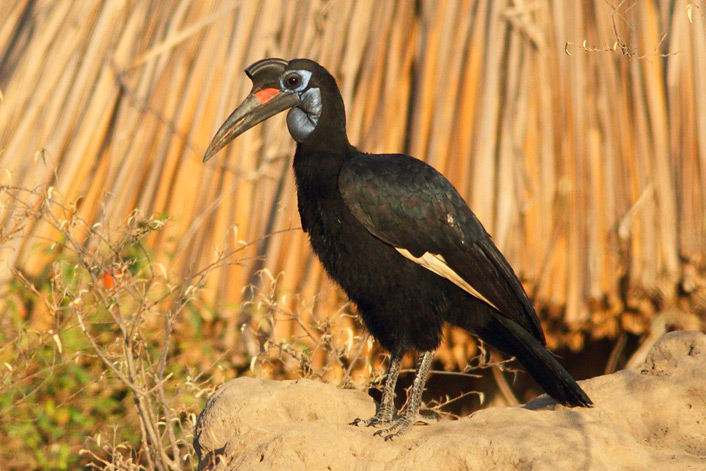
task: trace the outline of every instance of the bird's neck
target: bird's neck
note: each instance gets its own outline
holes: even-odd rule
[[[337,191],[337,182],[339,173],[344,162],[357,154],[357,150],[349,143],[346,131],[346,122],[345,107],[341,96],[334,83],[326,87],[322,87],[320,97],[321,101],[320,114],[313,130],[303,140],[298,140],[297,149],[293,164],[297,184],[301,194],[302,189],[310,198],[320,198],[335,195]]]
[[[337,191],[338,178],[341,168],[346,161],[355,155],[356,149],[348,143],[347,139],[336,146],[327,146],[317,142],[298,143],[293,163],[294,172],[298,188],[313,197],[324,197]]]
[[[318,99],[311,102],[309,109],[303,108],[302,113],[316,114],[315,122],[313,128],[302,140],[292,134],[295,139],[302,145],[304,149],[312,152],[341,153],[350,153],[351,146],[347,136],[345,107],[341,96],[334,84],[321,90],[317,89],[317,93],[309,93]]]
[[[357,150],[349,143],[345,127],[346,121],[341,102],[340,110],[330,106],[325,109],[315,128],[304,140],[298,142],[293,165],[298,185],[318,189],[325,189],[334,190],[337,186],[338,175],[344,162],[357,154]]]

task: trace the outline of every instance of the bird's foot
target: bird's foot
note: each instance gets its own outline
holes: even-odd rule
[[[391,421],[392,425],[388,428],[379,430],[374,433],[374,436],[384,436],[385,441],[391,440],[399,437],[407,431],[416,420],[416,413],[413,417],[407,414],[405,414]]]
[[[348,425],[356,426],[363,425],[367,427],[374,427],[387,426],[394,423],[394,412],[379,411],[376,415],[368,419],[357,418]]]

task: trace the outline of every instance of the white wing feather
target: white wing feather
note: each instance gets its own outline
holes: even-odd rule
[[[461,276],[448,266],[443,256],[426,252],[420,257],[415,257],[406,249],[396,247],[397,251],[406,258],[416,263],[438,275],[447,279],[460,288],[477,298],[483,301],[499,311],[498,308],[465,280]]]

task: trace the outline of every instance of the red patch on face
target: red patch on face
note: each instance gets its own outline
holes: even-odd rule
[[[267,103],[270,100],[280,93],[280,91],[274,88],[267,88],[260,90],[253,95],[263,104]]]

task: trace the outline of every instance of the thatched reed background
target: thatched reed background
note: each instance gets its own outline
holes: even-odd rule
[[[310,303],[319,317],[340,308],[342,299],[313,256],[299,225],[290,161],[294,148],[281,116],[243,136],[205,166],[200,159],[214,131],[251,88],[241,69],[264,56],[313,58],[326,66],[338,79],[347,106],[350,141],[369,152],[407,152],[433,164],[458,187],[521,276],[545,318],[562,321],[570,334],[559,341],[581,346],[580,330],[613,337],[621,328],[643,333],[659,309],[675,307],[703,312],[706,236],[706,1],[414,1],[90,1],[3,0],[0,4],[0,183],[60,193],[86,220],[115,226],[137,208],[144,214],[165,213],[175,219],[152,243],[160,260],[177,276],[193,272],[215,258],[216,249],[231,250],[244,242],[260,241],[240,253],[244,261],[211,274],[204,295],[235,333],[244,313],[243,307],[264,268],[278,277],[277,289],[285,304]],[[42,271],[51,258],[41,251],[42,241],[56,236],[49,226],[39,221],[24,226],[24,238],[0,240],[0,277],[8,280],[12,266],[31,274]],[[1,207],[4,219],[13,209],[7,199]],[[10,219],[3,220],[2,232],[12,232]]]

